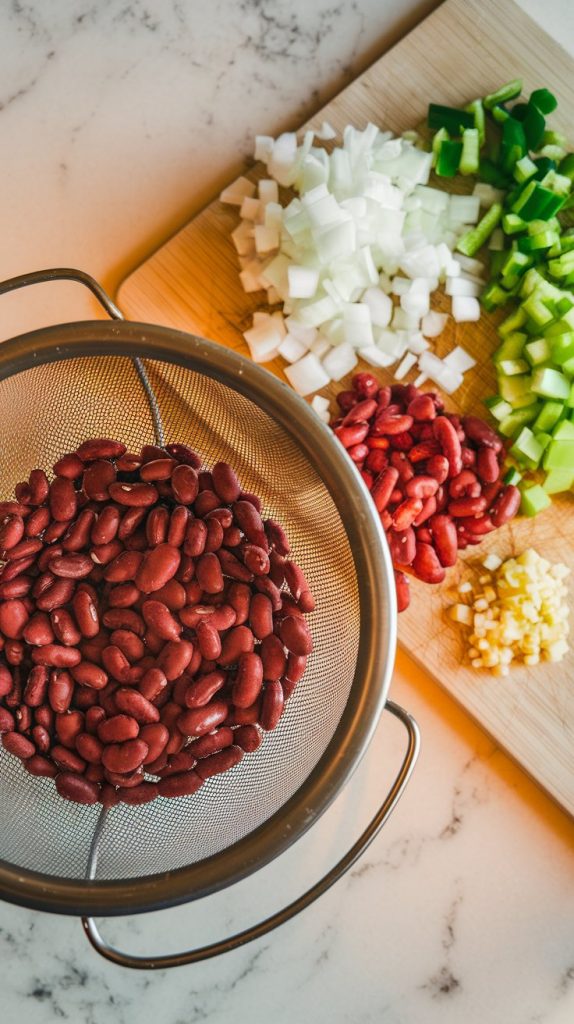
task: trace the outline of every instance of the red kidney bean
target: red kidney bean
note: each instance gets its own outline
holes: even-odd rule
[[[212,617],[199,622],[196,628],[196,632],[199,649],[203,658],[214,661],[220,656],[222,647],[220,637],[217,630],[210,620]]]
[[[269,598],[264,594],[257,593],[252,596],[249,609],[249,625],[256,639],[262,640],[273,633],[273,607]]]
[[[50,621],[57,641],[66,646],[74,646],[78,645],[81,639],[81,635],[71,614],[64,608],[59,608],[51,612],[50,617]]]
[[[158,786],[158,791],[160,796],[170,798],[175,798],[192,795],[203,785],[204,779],[198,775],[195,771],[189,771],[183,774],[173,775],[164,779],[160,779]]]
[[[26,704],[22,704],[15,710],[15,718],[18,732],[23,733],[29,733],[32,725],[32,711]]]
[[[4,655],[7,662],[12,665],[17,666],[22,663],[24,656],[24,646],[19,640],[6,640],[4,647]]]
[[[420,512],[414,521],[414,526],[418,528],[432,516],[437,512],[437,499],[433,494],[423,501],[423,506]]]
[[[12,674],[6,666],[0,664],[0,699],[3,698],[11,692],[13,688],[14,682]]]
[[[352,384],[355,391],[360,399],[373,398],[379,394],[381,390],[375,376],[368,372],[361,372],[354,375],[352,379]]]
[[[298,682],[303,676],[306,668],[308,657],[305,655],[297,655],[290,652],[287,659],[287,666],[285,671],[285,675],[288,680],[294,682]]]
[[[184,736],[191,736],[198,737],[209,733],[218,726],[226,719],[228,712],[228,704],[222,700],[216,700],[204,707],[195,708],[182,712],[177,719],[177,727]]]
[[[432,536],[432,542],[440,563],[444,567],[449,567],[456,564],[458,544],[456,527],[450,516],[446,515],[435,515],[431,519],[429,524]]]
[[[410,497],[399,504],[392,514],[392,521],[395,530],[399,532],[404,531],[413,524],[415,520],[422,510],[423,506],[423,501],[419,498]]]
[[[73,483],[69,479],[61,477],[57,477],[51,482],[49,493],[49,504],[52,517],[58,522],[67,522],[74,518],[77,508],[77,495],[75,491]]]
[[[69,771],[64,771],[57,775],[55,779],[56,789],[61,797],[75,803],[90,805],[97,803],[99,797],[100,789],[99,785]]]
[[[80,458],[74,453],[68,453],[61,457],[53,466],[53,471],[56,476],[65,477],[72,480],[78,479],[82,474],[84,470],[84,464]]]
[[[96,736],[86,733],[80,733],[76,738],[76,749],[81,758],[91,764],[100,764],[102,756],[103,745]]]
[[[210,702],[212,698],[225,684],[226,680],[226,676],[223,672],[215,670],[199,677],[192,681],[187,687],[184,697],[184,703],[186,707],[193,708],[204,707]]]
[[[196,774],[204,780],[215,775],[220,774],[229,770],[240,762],[244,755],[243,749],[238,746],[232,745],[208,757],[202,759],[198,763],[195,770]]]
[[[81,776],[85,772],[86,766],[86,762],[75,751],[64,746],[56,744],[51,750],[50,755],[52,759],[61,770],[67,771]]]
[[[140,724],[150,724],[159,721],[160,715],[158,708],[148,700],[137,690],[130,688],[119,688],[114,695],[114,701],[118,711],[132,717]]]
[[[54,716],[54,724],[56,733],[60,743],[64,747],[71,749],[75,749],[75,742],[76,736],[84,730],[84,715],[79,710],[68,710],[67,712],[59,713]]]
[[[103,625],[112,630],[119,629],[127,629],[137,634],[138,636],[143,637],[145,633],[145,625],[143,620],[139,614],[130,608],[108,608],[102,617]]]
[[[46,475],[44,471],[40,469],[35,469],[30,472],[28,487],[29,491],[29,503],[33,505],[42,505],[46,500],[49,493],[49,483]]]
[[[423,394],[416,397],[410,402],[407,408],[407,414],[417,421],[431,421],[435,419],[437,411],[435,404],[430,394]]]
[[[188,445],[180,443],[171,443],[165,446],[165,451],[178,461],[190,465],[195,469],[199,469],[202,461],[199,455],[192,449]]]
[[[96,705],[87,709],[85,716],[85,726],[86,732],[95,735],[101,722],[104,721],[106,716],[105,711],[101,706]]]
[[[147,625],[159,636],[166,640],[170,640],[177,641],[182,631],[182,627],[172,614],[165,604],[158,600],[148,600],[143,602],[141,609],[143,617]]]
[[[120,789],[119,794],[120,802],[132,805],[139,805],[151,802],[159,795],[159,790],[157,784],[153,782],[145,781],[133,789]]]
[[[158,499],[158,490],[152,483],[136,483],[114,482],[109,484],[108,490],[110,498],[119,505],[137,508],[145,508],[154,504]]]
[[[148,745],[148,752],[144,759],[143,764],[147,765],[156,760],[163,752],[169,739],[169,732],[166,726],[158,721],[143,726],[140,733],[140,738]]]
[[[500,527],[512,519],[516,514],[520,506],[521,498],[518,488],[513,485],[506,485],[501,491],[495,501],[490,513],[492,522],[495,527]]]
[[[477,455],[477,474],[482,481],[487,484],[493,483],[498,480],[500,473],[500,469],[496,452],[492,447],[481,446],[478,450]]]
[[[235,523],[243,532],[248,542],[256,545],[266,550],[268,546],[268,543],[260,513],[251,502],[243,499],[235,502],[232,507],[233,515]]]
[[[336,400],[342,412],[348,412],[359,400],[354,390],[345,390],[340,392],[336,396]]]
[[[93,545],[99,546],[106,545],[112,542],[116,537],[121,519],[121,514],[118,508],[112,505],[108,505],[102,509],[94,523],[92,525],[90,533],[90,539]]]
[[[49,675],[46,666],[36,666],[30,671],[23,695],[23,699],[28,706],[34,708],[40,707],[44,702],[46,698],[48,690],[48,683]]]
[[[462,531],[468,538],[468,534],[479,537],[487,534],[496,528],[489,514],[484,515],[475,517],[461,518],[457,522],[457,530]]]
[[[74,682],[69,672],[65,670],[50,671],[47,692],[50,705],[54,712],[59,713],[65,713],[69,708],[71,703],[74,690]],[[42,694],[46,693],[45,687]]]
[[[224,530],[218,519],[207,519],[207,533],[204,551],[207,553],[214,552],[220,549],[223,542]]]
[[[215,464],[212,470],[212,479],[214,488],[221,500],[227,503],[232,503],[238,500],[241,490],[241,486],[234,470],[229,464],[222,462]]]
[[[46,704],[35,709],[34,716],[38,725],[41,725],[48,730],[52,730],[54,723],[54,714],[51,708]]]
[[[242,582],[234,582],[229,587],[227,591],[227,600],[236,613],[236,627],[241,625],[248,620],[251,597],[251,588]]]
[[[17,561],[27,558],[36,554],[42,550],[43,545],[41,540],[37,538],[27,538],[5,553],[6,561],[10,562]]]
[[[423,475],[419,475],[408,481],[405,485],[405,494],[410,498],[418,498],[424,500],[434,495],[438,488],[438,482],[431,476]]]
[[[256,576],[265,576],[269,573],[270,564],[267,552],[262,548],[252,544],[242,545],[241,553],[244,563],[248,570]],[[198,573],[198,579],[201,581]]]
[[[199,485],[197,471],[192,467],[185,464],[178,464],[171,477],[171,486],[175,497],[178,502],[183,505],[189,505],[193,503],[198,495]]]
[[[232,700],[235,706],[245,708],[249,707],[257,700],[263,684],[263,663],[261,658],[253,652],[248,652],[241,655],[239,659],[235,681],[232,688]]]
[[[282,526],[276,521],[272,519],[267,519],[264,524],[264,530],[268,539],[269,543],[279,555],[288,556],[290,552],[290,546],[285,532]]]
[[[478,446],[482,446],[493,449],[497,453],[502,450],[502,441],[489,425],[479,418],[472,416],[465,416],[462,420],[462,426],[467,437]]]
[[[155,701],[166,688],[168,684],[167,678],[161,669],[155,668],[151,668],[146,671],[144,675],[137,685],[140,693],[149,701]]]
[[[179,677],[185,670],[190,663],[193,653],[193,644],[185,640],[181,640],[177,642],[168,641],[163,648],[157,662],[157,667],[163,671],[168,681],[173,681]]]
[[[295,654],[304,655],[309,655],[313,648],[312,638],[306,622],[303,618],[291,615],[287,615],[281,622],[279,626],[279,636],[288,651]]]
[[[124,455],[127,449],[125,445],[112,439],[102,438],[97,438],[84,441],[78,448],[76,452],[77,456],[84,462],[89,462],[100,459],[117,459]]]
[[[278,724],[284,709],[284,694],[280,681],[272,681],[265,684],[263,695],[259,720],[260,727],[266,731],[272,731]]]
[[[433,423],[433,433],[442,450],[442,452],[447,459],[449,464],[449,475],[451,478],[456,476],[462,471],[461,445],[455,428],[446,416],[438,416]]]
[[[478,497],[481,492],[481,487],[475,474],[469,469],[463,469],[459,475],[451,479],[448,490],[449,496],[454,499],[458,499],[464,497]]]
[[[71,669],[71,673],[73,677],[80,685],[89,687],[95,690],[102,690],[106,685],[108,681],[108,677],[106,673],[99,665],[91,663],[87,661],[82,661]]]
[[[486,511],[487,505],[486,499],[482,496],[476,497],[468,497],[452,500],[448,503],[448,511],[451,516],[456,517],[463,517],[480,515]]]
[[[222,548],[215,554],[220,564],[222,572],[227,576],[241,582],[250,582],[254,579],[252,571],[230,552]]]
[[[401,566],[407,566],[411,564],[414,558],[416,550],[416,536],[413,527],[409,527],[404,531],[399,532],[393,529],[389,530],[387,535],[393,564]]]
[[[201,556],[197,562],[196,573],[199,584],[206,593],[213,594],[222,592],[224,588],[224,583],[222,571],[222,566],[218,557],[215,553],[206,553]]]
[[[147,444],[142,447],[140,456],[142,465],[154,460],[164,458],[166,455],[166,450],[163,448],[156,445]]]
[[[205,549],[208,531],[206,523],[200,519],[194,519],[187,525],[186,530],[184,546],[184,552],[192,558],[196,558],[202,555]]]
[[[391,466],[383,470],[375,480],[371,493],[377,509],[379,513],[386,509],[399,477],[397,469]]]
[[[114,715],[100,722],[97,727],[97,735],[101,742],[105,745],[124,742],[130,739],[134,739],[138,737],[140,730],[138,722],[131,715],[121,714]]]
[[[178,611],[184,607],[186,603],[186,593],[184,587],[177,580],[172,579],[159,590],[154,592],[154,599],[162,603],[172,612]]]
[[[165,586],[175,575],[180,565],[181,555],[178,549],[167,543],[161,543],[145,554],[135,578],[136,587],[145,594],[149,594]]]
[[[362,443],[365,439],[369,431],[369,425],[366,423],[359,423],[355,422],[347,426],[340,426],[335,428],[334,432],[345,449],[348,449]]]
[[[127,659],[121,650],[114,645],[110,645],[102,649],[101,656],[103,664],[106,671],[111,677],[119,682],[124,682],[128,671],[130,667]]]
[[[45,754],[50,750],[51,744],[51,737],[49,731],[44,726],[36,725],[32,729],[31,734],[37,751],[41,754]],[[0,709],[0,723],[2,715],[4,709]],[[0,724],[0,732],[3,731]]]
[[[140,479],[146,482],[160,480],[169,480],[177,464],[175,460],[170,457],[165,457],[152,460],[143,464],[140,470]]]
[[[236,729],[233,734],[233,739],[234,743],[247,753],[251,753],[258,749],[262,742],[263,737],[260,731],[256,725],[244,725]]]
[[[10,599],[18,597],[23,597],[29,594],[32,587],[32,579],[28,576],[20,575],[13,580],[0,584],[0,599]]]
[[[77,591],[74,595],[72,603],[75,618],[82,636],[89,639],[98,635],[100,628],[98,612],[96,604],[90,594],[84,591]]]
[[[363,399],[352,406],[346,414],[342,422],[342,426],[346,427],[356,423],[366,423],[374,416],[377,411],[377,402],[373,399]]]
[[[148,545],[153,546],[166,542],[167,538],[170,515],[168,509],[162,506],[157,506],[152,508],[147,517],[145,526],[146,538]],[[153,462],[147,465],[153,465]]]
[[[148,745],[142,739],[138,738],[119,743],[105,746],[102,753],[102,763],[107,770],[116,774],[128,774],[139,768],[144,761],[149,751]]]
[[[413,559],[412,568],[416,576],[425,582],[434,584],[442,582],[445,576],[445,571],[439,560],[437,553],[431,545],[417,542],[415,558]]]
[[[77,665],[81,660],[81,654],[77,649],[53,644],[48,644],[43,647],[34,649],[31,653],[32,660],[35,664],[51,666],[58,668],[65,668]]]
[[[112,632],[110,639],[111,646],[117,646],[130,663],[139,662],[145,655],[145,645],[136,633],[129,630],[120,629]]]
[[[226,667],[238,663],[241,654],[253,651],[254,647],[254,638],[253,634],[249,628],[243,625],[239,625],[231,629],[226,635],[223,640],[221,653],[217,660],[221,666]]]
[[[34,776],[43,777],[54,778],[58,775],[58,770],[52,762],[47,758],[40,755],[42,754],[36,754],[24,761],[24,767],[27,772]]]
[[[131,581],[135,579],[142,562],[143,557],[140,551],[123,551],[107,565],[104,571],[104,579],[111,583]]]
[[[31,757],[36,753],[36,749],[32,741],[26,737],[16,732],[4,732],[2,736],[2,745],[8,752],[23,760]]]
[[[21,516],[12,514],[4,517],[0,523],[0,549],[6,551],[17,546],[24,536],[24,521]]]
[[[29,619],[29,613],[23,601],[18,599],[13,599],[0,604],[0,631],[7,637],[13,639],[19,639],[22,635],[24,629]]]

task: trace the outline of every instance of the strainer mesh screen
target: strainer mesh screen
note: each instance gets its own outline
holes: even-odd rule
[[[220,459],[233,463],[245,489],[258,493],[264,503],[264,513],[278,519],[287,529],[295,557],[305,571],[317,600],[317,610],[310,618],[315,647],[306,672],[274,733],[266,734],[263,745],[228,774],[210,779],[196,795],[176,800],[159,799],[141,807],[118,806],[109,814],[100,845],[97,878],[112,879],[156,874],[188,865],[225,849],[268,819],[294,794],[316,764],[333,735],[347,701],[355,670],[359,636],[359,600],[354,564],[347,536],[333,498],[292,438],[260,408],[234,390],[196,371],[162,362],[148,361],[145,366],[159,405],[167,441],[189,442],[203,457],[207,468]],[[49,472],[56,459],[91,435],[121,438],[131,451],[155,440],[149,405],[133,363],[126,357],[102,356],[61,361],[25,371],[0,382],[1,461],[0,499],[10,498],[14,485],[38,465]],[[0,755],[0,857],[15,865],[58,876],[82,878],[99,809],[70,804],[58,797],[52,781],[29,777],[18,761],[1,750]]]

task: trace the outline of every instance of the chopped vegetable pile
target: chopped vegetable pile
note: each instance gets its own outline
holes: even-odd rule
[[[266,362],[280,355],[290,364],[285,371],[292,386],[300,395],[309,395],[352,371],[360,358],[373,367],[395,367],[394,380],[401,380],[416,367],[416,387],[430,379],[449,394],[458,388],[475,359],[457,345],[442,361],[431,350],[431,340],[443,331],[448,315],[431,310],[431,293],[444,283],[455,321],[477,321],[481,313],[477,297],[484,288],[483,265],[463,255],[452,257],[456,243],[479,218],[481,196],[452,195],[427,185],[434,155],[418,147],[416,132],[397,138],[370,123],[363,132],[347,125],[341,145],[329,152],[314,144],[315,133],[308,131],[299,146],[295,134],[287,133],[277,138],[257,137],[255,156],[266,163],[269,176],[256,186],[243,177],[221,195],[222,200],[240,207],[241,222],[232,235],[242,268],[239,278],[248,293],[266,288],[268,303],[283,303],[283,312],[255,313],[253,325],[244,335],[254,361]],[[279,202],[278,185],[290,187],[298,193],[284,208]],[[318,135],[319,140],[335,135],[326,125]]]
[[[459,252],[472,257],[489,238],[491,279],[480,299],[488,312],[511,304],[517,307],[499,326],[501,342],[493,357],[498,379],[498,394],[486,401],[502,435],[514,441],[510,453],[521,471],[545,470],[544,483],[530,486],[523,482],[523,513],[531,516],[551,504],[549,495],[574,487],[574,384],[574,231],[562,227],[557,215],[573,205],[574,153],[566,153],[566,137],[548,128],[545,117],[557,107],[556,99],[546,88],[533,91],[527,102],[516,102],[522,90],[522,81],[516,80],[462,110],[429,105],[428,126],[437,130],[433,142],[437,174],[476,173],[483,183],[485,203],[492,204],[479,224],[456,243]]]
[[[568,651],[567,637],[569,630],[566,578],[570,570],[562,563],[552,564],[530,547],[517,557],[502,561],[496,554],[489,554],[482,564],[490,572],[480,576],[477,589],[468,581],[459,586],[459,595],[469,598],[471,603],[455,603],[449,610],[450,617],[456,622],[471,628],[468,651],[471,665],[475,668],[490,668],[496,676],[507,676],[512,662],[519,662],[525,665],[536,665],[542,660],[558,663]]]

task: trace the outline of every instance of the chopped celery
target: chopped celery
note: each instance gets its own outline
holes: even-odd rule
[[[474,127],[474,118],[473,114],[463,110],[431,103],[428,108],[428,114],[427,121],[429,128],[434,130],[444,128],[452,135],[460,135],[463,129]]]
[[[570,409],[574,409],[574,382],[572,382],[571,387],[569,398],[566,401],[566,407]],[[495,417],[498,418],[498,416]],[[492,407],[491,410],[492,412]]]
[[[515,410],[500,422],[498,429],[501,434],[506,437],[512,437],[519,431],[522,426],[535,420],[540,409],[540,403],[535,403]]]
[[[523,231],[527,228],[527,223],[515,213],[510,213],[502,216],[502,227],[506,235],[517,233]]]
[[[449,134],[445,128],[440,128],[433,137],[432,146],[432,166],[435,167],[442,144],[444,141],[448,141],[450,138]]]
[[[484,400],[484,404],[489,410],[491,414],[496,420],[500,421],[512,413],[512,406],[499,396],[493,396]]]
[[[503,483],[506,485],[510,485],[517,486],[522,479],[522,474],[514,467],[510,467],[503,477]]]
[[[564,401],[569,397],[570,391],[570,386],[565,376],[560,372],[550,367],[536,368],[532,374],[531,383],[531,388],[534,393],[549,398]]]
[[[523,124],[509,116],[504,122],[502,131],[501,154],[501,162],[503,170],[510,174],[513,173],[515,165],[527,152],[527,138]]]
[[[463,254],[470,257],[474,256],[486,241],[501,219],[502,213],[502,205],[499,203],[494,203],[476,226],[460,238],[455,249]]]
[[[521,408],[532,404],[536,397],[532,395],[531,379],[529,374],[519,376],[509,377],[499,376],[499,390],[501,397],[510,403],[514,409]]]
[[[517,98],[520,94],[522,90],[522,80],[516,79],[508,82],[493,93],[487,95],[483,101],[484,106],[487,110],[491,110],[495,106],[513,99]]]
[[[462,140],[462,153],[460,159],[459,166],[460,172],[464,175],[473,174],[478,171],[479,163],[479,150],[480,144],[478,128],[468,128],[463,131]]]
[[[522,359],[503,359],[498,362],[498,368],[500,373],[508,377],[527,373],[529,369],[529,365],[527,361]]]
[[[538,442],[530,427],[524,426],[510,449],[510,455],[514,457],[518,462],[525,464],[528,468],[533,469],[537,468],[542,457],[543,451],[542,447]]]
[[[551,355],[553,362],[560,366],[566,364],[570,359],[574,357],[574,332],[570,331],[556,336],[552,339],[551,350]]]
[[[546,450],[543,457],[543,466],[545,470],[556,469],[571,469],[574,465],[574,442],[568,441],[553,440]]]
[[[556,425],[552,433],[553,440],[558,441],[563,441],[574,442],[574,424],[565,419]]]
[[[513,175],[516,181],[520,184],[524,183],[537,174],[538,170],[536,165],[527,154],[516,162],[513,171]]]
[[[497,283],[493,281],[488,284],[481,296],[481,302],[484,308],[490,312],[506,304],[510,296],[508,292]]]
[[[566,491],[572,488],[574,484],[574,467],[570,469],[553,469],[549,470],[542,486],[545,492],[549,495]]]
[[[437,175],[445,177],[453,177],[459,169],[463,146],[461,142],[450,140],[444,140],[441,144],[435,168]]]
[[[522,354],[528,337],[524,332],[514,331],[504,338],[502,344],[497,348],[492,357],[494,362],[497,364],[504,360],[518,359]],[[524,372],[529,372],[527,368]]]
[[[541,338],[527,343],[524,347],[524,354],[532,366],[536,366],[548,362],[551,356],[550,342],[545,338]]]
[[[551,504],[551,500],[540,485],[536,484],[529,487],[520,487],[522,499],[520,509],[521,514],[532,517],[538,514]]]
[[[486,135],[485,132],[485,117],[483,104],[481,99],[477,99],[468,104],[465,110],[473,115],[474,125],[479,134],[479,147],[484,144]]]
[[[528,102],[528,109],[522,122],[522,126],[525,137],[527,148],[531,150],[537,150],[540,146],[542,142],[545,128],[545,119],[535,104]]]
[[[561,402],[549,400],[543,404],[541,409],[533,424],[533,428],[535,432],[551,430],[558,422],[563,411],[563,406]]]

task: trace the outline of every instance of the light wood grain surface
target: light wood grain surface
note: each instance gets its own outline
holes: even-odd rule
[[[475,564],[491,549],[506,557],[531,545],[552,561],[564,561],[574,568],[572,537],[574,502],[571,495],[555,499],[552,508],[534,520],[521,519],[490,536],[481,548],[472,550],[439,588],[413,582],[411,608],[399,618],[399,643],[484,726],[487,731],[565,808],[574,814],[574,652],[559,664],[515,669],[503,680],[466,667],[464,635],[444,614],[459,579],[472,573],[467,563]],[[510,78],[523,77],[525,93],[544,84],[553,91],[560,102],[552,123],[574,140],[574,65],[571,58],[509,0],[448,0],[443,5],[303,127],[318,127],[326,117],[338,131],[350,122],[361,129],[370,121],[399,133],[424,121],[428,101],[458,105],[493,90]],[[248,354],[241,332],[251,325],[252,312],[263,305],[264,294],[246,296],[239,283],[237,258],[229,236],[238,221],[237,211],[216,200],[125,280],[119,291],[119,303],[129,318],[168,325],[196,333]],[[484,314],[479,325],[450,323],[436,346],[439,355],[460,343],[479,361],[449,404],[453,408],[485,414],[480,400],[493,390],[494,379],[488,357],[496,343],[495,322]],[[324,393],[331,398],[346,381],[326,387]],[[282,362],[278,359],[267,368],[282,377]],[[256,165],[250,173],[254,181],[264,170]],[[379,371],[382,382],[391,378],[387,371]]]

